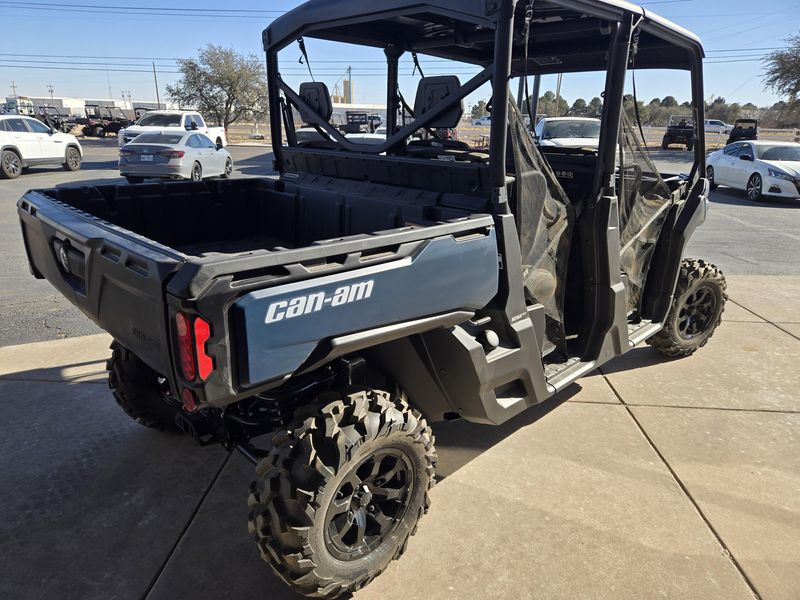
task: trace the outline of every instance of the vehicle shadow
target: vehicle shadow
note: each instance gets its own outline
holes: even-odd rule
[[[738,190],[732,188],[722,187],[711,193],[709,199],[712,203],[745,207],[751,207],[768,206],[776,208],[795,209],[800,208],[800,201],[796,200],[765,196],[758,202],[751,201],[747,198],[744,191]]]
[[[270,151],[243,159],[235,160],[235,171],[242,175],[251,176],[260,176],[277,175],[273,168],[273,153]]]

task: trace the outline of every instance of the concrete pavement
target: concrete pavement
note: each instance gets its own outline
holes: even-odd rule
[[[689,359],[669,361],[641,347],[568,389],[557,398],[498,428],[455,422],[436,425],[440,482],[432,493],[433,505],[404,557],[355,597],[365,599],[603,598],[794,599],[800,597],[800,399],[798,296],[800,277],[730,277],[731,300],[722,327],[706,348]],[[4,427],[0,440],[0,597],[19,599],[53,597],[62,599],[295,598],[261,561],[246,531],[246,492],[253,470],[245,460],[216,448],[202,449],[186,438],[149,431],[130,421],[114,404],[101,374],[110,339],[100,335],[0,348],[0,413]]]

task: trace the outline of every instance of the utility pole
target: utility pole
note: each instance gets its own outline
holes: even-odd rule
[[[126,108],[132,108],[131,101],[131,92],[129,91],[124,91],[124,90],[121,92],[122,96],[124,106],[126,103],[126,95],[127,97],[127,103]]]
[[[51,99],[51,103],[53,102],[54,98],[54,87],[52,84],[48,84],[47,87],[50,94]]]
[[[155,63],[154,61],[152,62],[155,88],[157,100],[157,105],[160,110],[160,97],[159,93],[157,76]]]
[[[555,114],[556,117],[560,116],[560,107],[561,89],[563,74],[558,74],[557,85],[556,98],[555,105],[556,103]]]
[[[14,80],[11,84],[12,92],[12,97],[16,98],[17,96],[16,89],[17,91],[17,86]]]

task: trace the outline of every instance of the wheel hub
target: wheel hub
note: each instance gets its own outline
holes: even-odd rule
[[[334,557],[345,561],[358,559],[380,547],[384,540],[395,530],[405,514],[408,501],[413,491],[413,466],[408,456],[401,450],[393,448],[377,452],[364,459],[347,474],[340,484],[327,512],[325,524],[325,543],[328,550]]]
[[[678,315],[678,329],[680,334],[684,339],[691,340],[707,332],[712,327],[717,305],[717,299],[713,290],[708,286],[701,286],[687,296],[683,306]]]

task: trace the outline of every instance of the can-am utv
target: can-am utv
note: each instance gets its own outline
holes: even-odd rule
[[[749,141],[758,139],[758,121],[755,119],[737,119],[734,124],[734,126],[729,135],[726,145],[732,144],[737,141]]]
[[[428,422],[456,418],[497,425],[554,395],[574,381],[644,340],[667,356],[688,356],[706,343],[720,322],[726,298],[724,277],[706,261],[681,259],[688,239],[705,218],[707,203],[704,138],[699,135],[689,176],[659,174],[622,109],[626,72],[632,69],[676,69],[690,72],[694,122],[703,123],[702,46],[694,35],[636,6],[615,0],[383,0],[366,5],[360,0],[311,0],[273,22],[262,35],[267,58],[272,147],[279,178],[51,189],[28,192],[18,205],[30,266],[115,338],[108,379],[118,404],[133,418],[147,426],[188,431],[202,443],[218,442],[236,449],[256,465],[256,479],[249,490],[250,528],[265,561],[297,592],[331,598],[363,587],[400,556],[428,506],[437,458]],[[296,40],[305,54],[312,38],[376,48],[386,56],[386,139],[350,140],[331,124],[333,109],[328,87],[312,80],[294,87],[280,75],[279,51],[296,61]],[[510,80],[525,75],[602,71],[605,83],[601,134],[597,150],[535,147],[518,102],[510,95]],[[457,127],[463,116],[463,100],[485,84],[492,89],[489,146],[486,151],[413,134]],[[438,75],[421,78],[410,103],[399,92],[399,60],[413,54],[437,58]],[[296,123],[307,123],[321,135],[297,139]],[[396,117],[400,110],[413,114],[409,122]],[[466,63],[473,74],[460,81]]]

